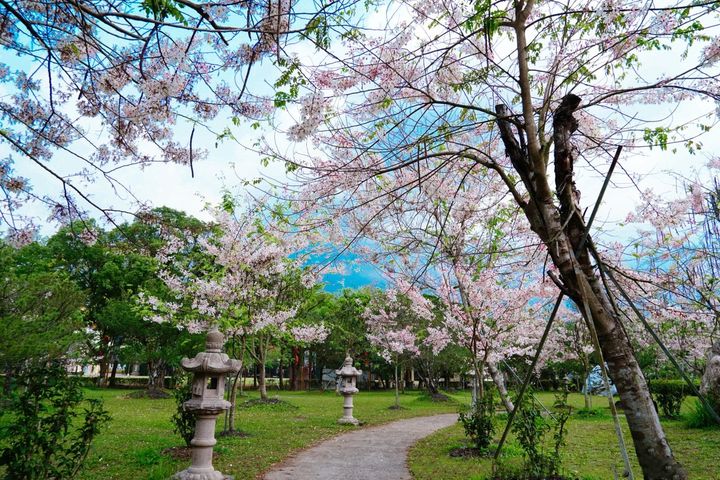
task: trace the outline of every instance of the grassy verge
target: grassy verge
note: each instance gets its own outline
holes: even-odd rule
[[[215,466],[224,473],[234,475],[237,480],[255,478],[272,464],[281,460],[296,450],[304,448],[320,440],[353,428],[335,423],[342,414],[342,398],[331,392],[282,392],[278,395],[285,403],[252,406],[238,409],[237,427],[249,435],[245,437],[231,437],[219,438],[215,450],[220,455],[214,462]],[[176,461],[161,453],[163,449],[183,445],[180,437],[173,433],[170,420],[174,407],[173,400],[126,399],[129,390],[88,390],[88,396],[103,399],[113,418],[109,427],[98,436],[83,470],[79,476],[80,480],[143,478],[149,480],[166,478],[189,465],[189,461]],[[355,397],[355,417],[369,425],[410,417],[457,411],[457,404],[432,402],[421,395],[410,393],[401,396],[402,410],[388,409],[394,402],[393,392],[362,392]],[[257,398],[257,396],[242,397],[241,402]],[[222,417],[218,418],[218,433],[222,426]]]
[[[573,414],[568,426],[567,444],[563,451],[564,466],[567,472],[586,480],[604,480],[614,478],[613,471],[617,471],[620,478],[623,470],[622,463],[612,421],[606,399],[595,396],[593,403],[595,412],[592,416]],[[442,479],[447,480],[482,480],[490,473],[491,463],[490,459],[454,458],[449,456],[450,450],[467,445],[461,426],[457,424],[442,430],[424,439],[414,446],[410,453],[409,464],[414,477],[418,480]],[[688,470],[689,478],[696,480],[720,480],[720,429],[688,429],[682,420],[662,420],[663,426],[676,456]],[[522,452],[511,435],[503,451],[507,462],[517,462],[521,461]],[[629,432],[622,416],[624,435],[634,467],[635,478],[642,478],[634,453]],[[574,394],[569,396],[569,403],[576,409],[582,408],[582,395]],[[552,405],[553,394],[541,393],[537,396],[544,405]],[[506,419],[500,418],[498,424],[497,441],[501,435]],[[683,406],[683,414],[689,413],[693,399],[687,399]]]

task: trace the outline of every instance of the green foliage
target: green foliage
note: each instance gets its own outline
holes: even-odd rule
[[[187,447],[190,447],[190,442],[194,436],[196,420],[195,416],[186,410],[183,404],[192,398],[192,380],[188,375],[184,375],[176,380],[176,385],[173,391],[173,395],[176,405],[176,409],[171,418],[171,420],[174,426],[173,430],[182,437]]]
[[[460,412],[459,419],[463,426],[466,436],[470,438],[478,451],[482,453],[487,452],[495,432],[496,425],[494,421],[495,405],[494,399],[492,391],[488,391],[483,398],[479,399],[473,407],[467,412]]]
[[[77,379],[70,377],[61,362],[32,362],[25,366],[17,378],[17,389],[13,392],[8,407],[1,415],[10,417],[10,422],[2,421],[3,427],[0,431],[0,438],[4,447],[0,453],[0,465],[6,465],[5,479],[10,480],[73,479],[81,468],[94,439],[102,427],[110,418],[101,401],[96,399],[85,400]]]
[[[718,424],[712,415],[705,407],[699,399],[696,399],[690,412],[686,417],[686,425],[691,428],[705,428],[718,427]],[[720,402],[717,402],[714,407],[716,412],[720,411]]]
[[[669,129],[662,127],[657,127],[653,129],[646,128],[644,132],[644,139],[650,147],[657,146],[663,151],[667,151]]]
[[[170,17],[176,21],[186,26],[188,25],[184,16],[178,7],[183,5],[173,0],[142,0],[141,7],[146,15],[152,15],[154,19],[161,22]]]
[[[572,409],[567,403],[568,391],[563,391],[555,396],[553,417],[543,417],[540,409],[533,399],[531,395],[527,395],[521,404],[515,406],[519,409],[513,425],[513,431],[525,455],[523,466],[523,474],[519,477],[517,472],[513,473],[507,472],[497,478],[509,478],[535,480],[559,476],[561,471],[561,459],[560,450],[566,445],[567,423],[570,417]],[[552,449],[547,452],[545,438],[548,433],[552,433]]]
[[[675,418],[679,416],[682,403],[688,392],[688,388],[684,380],[662,379],[648,381],[650,390],[663,413],[666,417]]]
[[[32,244],[18,250],[0,243],[0,338],[0,366],[10,371],[16,368],[28,359],[54,359],[65,355],[73,346],[81,341],[83,293],[64,271],[53,271],[47,248],[37,244]]]

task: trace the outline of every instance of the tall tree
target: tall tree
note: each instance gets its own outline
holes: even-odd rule
[[[0,242],[0,326],[0,366],[5,372],[5,387],[9,388],[14,372],[28,361],[48,361],[64,358],[72,352],[79,358],[83,355],[82,344],[84,340],[82,307],[84,300],[84,294],[78,285],[65,272],[56,270],[53,265],[47,247],[36,243],[17,249]]]

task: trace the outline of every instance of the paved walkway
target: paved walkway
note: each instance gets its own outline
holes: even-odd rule
[[[408,450],[413,444],[437,430],[449,426],[458,420],[457,414],[444,414],[427,417],[419,417],[396,421],[383,425],[355,430],[332,438],[299,453],[274,468],[264,476],[264,480],[408,480],[412,478],[406,465]]]

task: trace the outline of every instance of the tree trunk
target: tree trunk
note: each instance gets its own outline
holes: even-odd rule
[[[234,377],[230,393],[230,398],[229,400],[231,404],[229,411],[228,422],[228,432],[235,432],[235,425],[237,402],[237,395],[239,384],[239,382],[242,377],[242,366],[238,371]]]
[[[514,410],[514,406],[507,391],[503,375],[497,368],[497,367],[492,361],[488,361],[487,364],[488,370],[498,391],[502,401],[508,414]]]
[[[530,199],[526,201],[516,195],[516,200],[528,218],[531,228],[542,240],[560,274],[561,288],[574,302],[582,314],[596,329],[602,352],[607,363],[610,376],[617,388],[624,406],[626,418],[633,438],[636,454],[646,480],[679,480],[687,478],[687,474],[673,455],[662,428],[645,380],[633,353],[629,340],[614,311],[613,305],[597,276],[590,259],[591,238],[581,245],[586,227],[578,204],[579,194],[573,180],[573,167],[575,154],[569,138],[578,126],[572,114],[580,104],[581,98],[571,94],[566,96],[554,114],[553,133],[556,193],[550,188],[547,177],[546,162],[537,146],[538,140],[528,84],[521,84],[523,96],[523,117],[527,133],[528,141],[535,144],[535,150],[529,152],[515,137],[506,107],[502,104],[496,107],[501,138],[512,163],[527,189]],[[524,48],[524,30],[516,29],[518,45]],[[521,73],[526,59],[520,55]],[[560,200],[560,209],[555,204],[554,195]]]
[[[283,390],[283,370],[282,355],[282,351],[279,358],[278,375],[278,386],[279,390]]]
[[[163,360],[159,360],[155,361],[148,361],[148,382],[147,387],[149,391],[155,391],[162,390],[164,386],[164,379],[165,365]]]
[[[707,398],[717,413],[720,408],[720,342],[716,342],[713,346],[708,354],[706,367],[701,380],[700,393]]]
[[[395,407],[399,409],[399,383],[398,368],[398,364],[396,359],[394,372],[395,380]]]
[[[109,381],[109,387],[113,387],[113,389],[116,385],[116,375],[119,361],[114,361],[116,362],[113,362],[112,368]]]
[[[258,346],[257,357],[258,355],[258,389],[260,396],[261,400],[265,401],[269,399],[268,398],[266,383],[266,349],[261,346]]]
[[[104,356],[100,359],[99,366],[99,374],[97,384],[100,387],[105,387],[107,384],[108,368],[109,364]]]
[[[240,381],[239,394],[240,396],[244,396],[244,385],[245,381],[244,380],[247,369],[243,366],[240,370],[241,373],[239,381]]]
[[[583,355],[583,383],[582,388],[584,395],[584,403],[585,409],[589,410],[592,409],[592,397],[589,392],[586,382],[591,370],[590,367],[589,361],[586,355]]]
[[[292,348],[292,360],[290,374],[290,380],[291,388],[294,392],[300,390],[300,348],[296,346]]]

